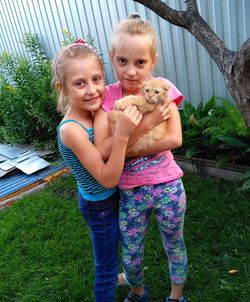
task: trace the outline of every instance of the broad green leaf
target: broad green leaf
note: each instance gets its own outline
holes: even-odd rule
[[[209,111],[213,108],[215,107],[216,103],[216,98],[213,96],[205,105],[203,111],[203,116],[208,115]]]
[[[195,118],[199,119],[199,116],[195,107],[193,106],[192,105],[190,102],[185,102],[184,107],[185,114],[187,115],[188,119],[192,116],[190,115],[194,115],[195,117]]]
[[[220,136],[217,138],[230,146],[233,146],[237,148],[243,148],[248,146],[248,144],[244,141],[239,139],[233,138],[235,137],[224,136]]]
[[[202,129],[198,128],[191,128],[188,132],[189,137],[191,138],[198,137],[196,136],[202,137]]]

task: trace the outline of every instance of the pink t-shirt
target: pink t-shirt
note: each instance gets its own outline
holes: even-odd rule
[[[146,185],[152,185],[161,183],[177,179],[183,176],[183,172],[179,166],[177,165],[171,152],[168,150],[155,155],[151,155],[142,157],[137,157],[126,161],[124,167],[123,172],[120,178],[118,185],[120,189],[128,189],[139,186]],[[119,82],[106,86],[105,93],[105,97],[103,102],[102,107],[104,111],[109,112],[114,110],[114,104],[116,100],[122,98],[122,88],[120,82]],[[165,80],[171,88],[170,87],[169,94],[169,98],[177,104],[177,107],[183,99],[183,96],[179,90],[169,80],[162,78],[157,79]]]

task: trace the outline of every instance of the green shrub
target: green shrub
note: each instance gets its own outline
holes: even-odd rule
[[[57,95],[52,83],[52,69],[51,62],[46,56],[40,44],[37,36],[26,32],[22,42],[26,50],[27,56],[17,57],[4,51],[0,56],[0,142],[5,143],[26,143],[41,147],[45,147],[53,149],[57,148],[56,133],[56,128],[62,118],[56,110],[56,103]],[[65,46],[74,42],[77,37],[65,30],[63,32],[64,39],[61,44]],[[84,37],[85,41],[96,50],[94,40],[89,34]]]
[[[7,143],[22,143],[48,145],[55,144],[56,140],[56,127],[61,119],[60,115],[56,112],[56,93],[51,83],[52,79],[51,70],[51,62],[47,58],[39,43],[37,36],[28,33],[24,35],[23,43],[28,56],[19,57],[3,52],[0,57],[0,141]]]
[[[177,151],[185,154],[187,158],[192,158],[193,156],[216,160],[219,166],[228,163],[237,163],[250,164],[249,160],[250,146],[250,131],[244,121],[238,108],[227,100],[223,98],[217,98],[213,96],[204,106],[202,102],[196,108],[188,102],[185,102],[184,109],[180,112],[182,124],[183,138],[183,147]]]

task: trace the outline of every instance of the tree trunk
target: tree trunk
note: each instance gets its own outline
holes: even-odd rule
[[[250,37],[245,41],[238,51],[232,51],[227,48],[224,43],[216,34],[213,30],[205,21],[201,16],[198,11],[196,0],[186,0],[186,11],[178,11],[171,8],[161,0],[134,0],[134,1],[142,4],[153,11],[168,22],[186,29],[203,45],[222,73],[227,86],[230,93],[234,99],[248,127],[250,128]]]

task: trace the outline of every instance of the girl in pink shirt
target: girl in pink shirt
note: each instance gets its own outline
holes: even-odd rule
[[[170,150],[179,147],[182,141],[181,124],[177,107],[184,97],[169,80],[165,79],[170,87],[170,95],[171,102],[169,106],[164,105],[158,108],[152,113],[146,114],[138,127],[130,137],[129,145],[133,144],[142,134],[147,132],[165,119],[167,124],[167,133],[163,138],[147,148],[135,154],[127,152],[127,158],[119,184],[121,196],[119,221],[122,247],[122,263],[127,282],[131,286],[131,290],[124,302],[137,301],[148,302],[148,289],[143,283],[143,267],[144,243],[150,216],[153,211],[156,216],[169,264],[169,273],[171,281],[171,295],[163,300],[184,302],[183,293],[183,287],[186,279],[187,263],[187,258],[183,235],[184,218],[186,206],[186,198],[182,180],[183,172],[176,163]],[[114,30],[110,54],[119,82],[110,85],[106,88],[104,101],[102,105],[103,110],[99,110],[95,116],[94,135],[96,145],[105,159],[109,155],[112,137],[109,137],[108,112],[114,110],[114,102],[127,95],[140,95],[140,86],[143,81],[150,79],[158,58],[155,32],[153,28],[147,21],[143,20],[138,15],[134,15],[120,23]]]

